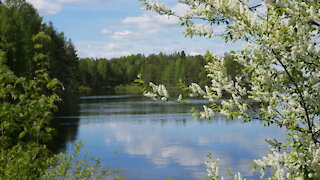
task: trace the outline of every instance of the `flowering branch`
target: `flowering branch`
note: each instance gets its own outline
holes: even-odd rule
[[[209,38],[215,36],[213,25],[226,24],[225,32],[218,35],[227,41],[244,41],[249,44],[242,50],[231,52],[234,60],[242,66],[242,71],[233,78],[229,78],[224,67],[225,61],[224,57],[207,55],[208,63],[205,67],[208,71],[208,77],[213,82],[202,91],[197,86],[191,85],[192,95],[200,95],[212,102],[214,109],[204,106],[204,111],[199,115],[204,118],[210,118],[217,113],[233,118],[244,118],[246,122],[255,119],[264,121],[266,125],[275,124],[286,129],[288,134],[287,143],[279,145],[278,151],[271,149],[269,153],[260,160],[255,160],[256,166],[261,168],[262,178],[267,167],[271,167],[271,178],[278,179],[292,179],[296,178],[307,179],[315,179],[320,178],[318,171],[320,167],[320,109],[320,73],[319,64],[320,46],[319,42],[320,34],[320,4],[315,1],[300,1],[286,0],[282,1],[266,0],[255,6],[249,6],[249,0],[185,0],[180,2],[190,7],[183,15],[178,15],[168,8],[163,6],[157,7],[155,3],[148,3],[147,0],[143,0],[146,4],[146,9],[155,11],[161,14],[172,15],[179,17],[181,25],[186,27],[186,35],[190,36],[197,35]],[[219,178],[216,167],[208,164],[209,176],[213,179]],[[260,103],[260,108],[253,107],[251,102]],[[229,94],[230,98],[225,100],[225,94]],[[263,12],[258,12],[259,7]],[[213,160],[214,165],[218,164]],[[237,175],[236,179],[241,177]]]

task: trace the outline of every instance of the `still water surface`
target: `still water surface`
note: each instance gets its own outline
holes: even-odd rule
[[[239,171],[251,179],[257,179],[259,175],[247,173],[252,169],[248,164],[265,154],[268,150],[268,146],[263,139],[284,137],[284,133],[276,127],[264,127],[262,122],[253,122],[243,124],[241,120],[230,120],[220,117],[209,120],[195,121],[189,111],[193,106],[200,110],[201,106],[207,102],[203,100],[193,100],[185,104],[174,102],[161,102],[153,101],[139,95],[110,95],[106,96],[90,96],[78,97],[78,102],[71,105],[77,109],[70,114],[60,118],[59,126],[63,133],[65,141],[60,142],[60,151],[66,150],[71,151],[74,141],[85,140],[83,150],[89,152],[91,156],[101,158],[102,163],[108,164],[115,168],[125,169],[123,174],[130,180],[163,180],[170,177],[176,180],[203,179],[206,173],[206,169],[204,163],[207,159],[205,154],[210,153],[221,160],[221,169],[233,168],[235,172]]]

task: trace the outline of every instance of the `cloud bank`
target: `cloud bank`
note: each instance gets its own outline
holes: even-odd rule
[[[64,3],[72,3],[89,2],[100,2],[113,1],[111,0],[25,0],[30,3],[42,14],[56,14],[60,12]]]

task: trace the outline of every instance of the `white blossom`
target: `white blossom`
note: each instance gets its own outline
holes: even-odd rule
[[[145,96],[151,98],[155,100],[159,100],[166,101],[170,98],[169,94],[165,86],[161,84],[159,85],[155,85],[154,83],[150,82],[149,84],[152,89],[152,92],[148,91],[146,91],[142,94]]]

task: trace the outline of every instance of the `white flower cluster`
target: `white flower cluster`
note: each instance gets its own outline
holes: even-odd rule
[[[308,179],[306,178],[315,179],[320,179],[320,148],[319,144],[316,144],[310,141],[304,143],[301,147],[296,150],[292,150],[290,153],[284,152],[273,151],[266,156],[261,159],[255,160],[254,161],[257,165],[257,167],[261,167],[261,179],[265,174],[266,168],[271,166],[273,176],[277,179],[281,180],[284,179]]]
[[[216,160],[210,160],[205,162],[205,164],[207,168],[207,172],[209,177],[213,179],[218,179],[219,177],[219,165],[218,167],[220,160],[218,159],[214,159]]]
[[[165,86],[161,84],[159,85],[155,85],[154,83],[150,82],[149,84],[151,87],[153,91],[151,93],[150,91],[146,91],[142,94],[144,94],[144,96],[151,98],[155,100],[167,101],[169,98],[170,97],[168,92]]]
[[[215,36],[214,29],[213,31],[212,27],[204,24],[192,24],[194,25],[189,28],[189,33],[185,33],[188,35],[193,36],[191,35],[205,36],[207,38],[211,38]]]
[[[150,1],[146,7],[143,9],[147,10],[151,10],[156,12],[160,14],[165,14],[169,12],[171,12],[171,11],[165,4],[160,1],[152,1],[154,0]]]
[[[203,96],[206,95],[206,92],[202,90],[202,89],[198,84],[194,83],[192,83],[189,87],[189,88],[191,91],[190,95],[188,96],[193,97]]]
[[[204,112],[200,112],[200,117],[198,118],[203,119],[208,119],[214,116],[214,111],[210,108],[208,108],[208,107],[204,105],[203,108],[204,108]]]
[[[218,167],[220,160],[218,159],[214,159],[216,160],[209,159],[211,160],[206,161],[205,164],[207,168],[207,173],[208,177],[212,180],[218,180],[218,179],[222,180],[226,179],[222,176],[223,177],[220,177],[219,172],[219,165]],[[242,177],[241,173],[238,172],[237,174],[233,175],[233,179],[236,180],[245,180]]]

